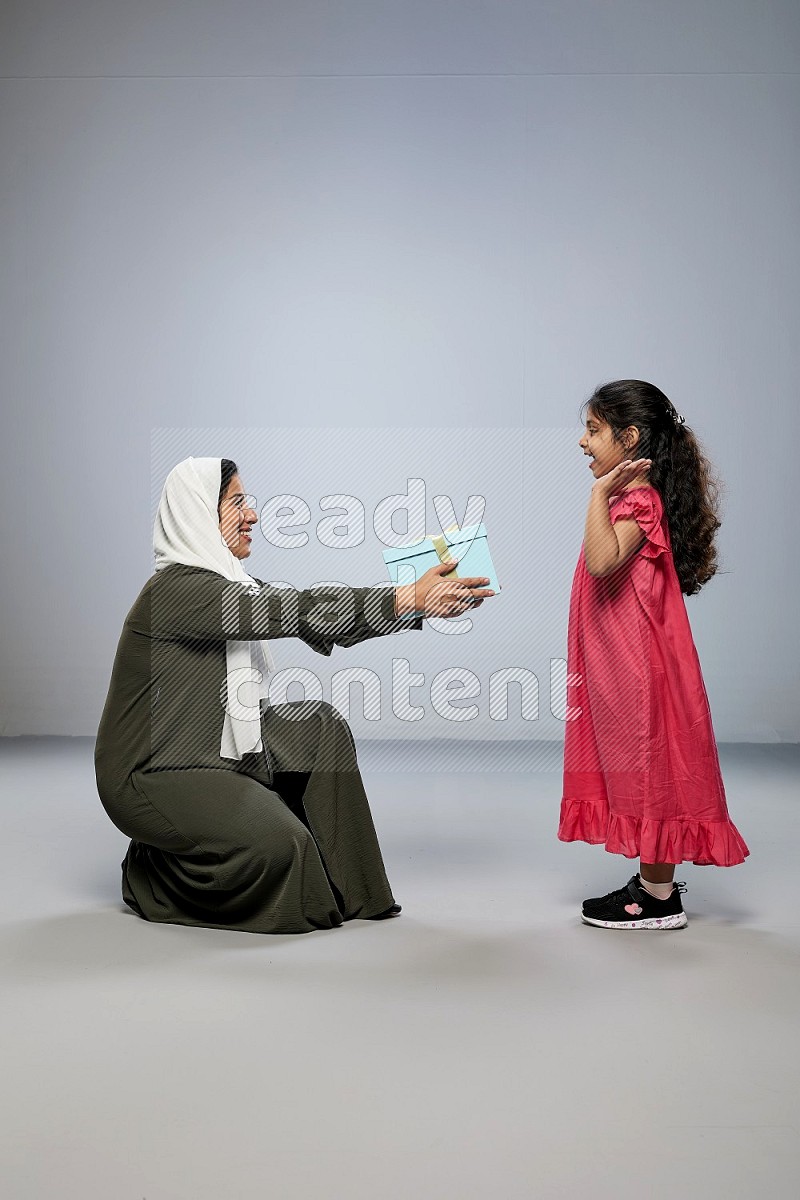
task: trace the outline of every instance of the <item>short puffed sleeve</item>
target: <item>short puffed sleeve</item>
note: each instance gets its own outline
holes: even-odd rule
[[[612,525],[621,519],[634,519],[640,527],[646,538],[638,553],[648,558],[654,558],[663,553],[671,551],[670,543],[663,514],[663,507],[657,491],[651,487],[642,487],[625,491],[611,498],[609,514]]]

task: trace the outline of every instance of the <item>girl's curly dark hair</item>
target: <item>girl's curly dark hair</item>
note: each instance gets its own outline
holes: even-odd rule
[[[614,440],[624,448],[623,431],[633,425],[639,430],[639,441],[630,451],[630,458],[651,458],[648,480],[660,493],[669,529],[675,566],[682,592],[687,595],[696,594],[717,572],[717,555],[713,540],[721,523],[717,515],[721,486],[692,429],[676,419],[678,415],[671,402],[655,385],[639,380],[619,380],[600,386],[582,408],[582,416],[586,411],[610,425]]]

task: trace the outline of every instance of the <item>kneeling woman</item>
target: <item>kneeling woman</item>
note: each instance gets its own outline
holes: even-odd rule
[[[409,586],[352,589],[329,584],[303,591],[274,587],[248,575],[243,568],[257,514],[248,504],[235,463],[220,458],[188,458],[171,470],[164,487],[154,529],[155,574],[148,580],[125,620],[97,738],[94,762],[99,796],[110,819],[131,841],[122,866],[122,896],[128,905],[145,920],[269,933],[295,933],[336,926],[351,918],[378,918],[399,913],[388,882],[347,722],[329,705],[314,701],[268,706],[269,639],[297,636],[321,654],[380,635],[423,626],[418,611],[437,616],[457,615],[483,602],[485,579],[442,580],[450,566],[435,567]],[[246,708],[241,698],[246,686],[258,692],[258,703]]]

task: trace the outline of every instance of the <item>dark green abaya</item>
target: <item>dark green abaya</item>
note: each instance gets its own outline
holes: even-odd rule
[[[130,907],[147,920],[271,933],[304,932],[382,913],[393,903],[348,724],[330,704],[308,701],[265,707],[261,717],[263,751],[234,759],[220,758],[227,639],[244,640],[297,636],[322,654],[377,636],[423,626],[421,620],[394,616],[394,587],[350,589],[326,584],[300,592],[259,583],[258,589],[200,568],[172,565],[149,579],[125,620],[97,738],[95,764],[99,796],[111,820],[132,840],[122,865],[122,896]]]

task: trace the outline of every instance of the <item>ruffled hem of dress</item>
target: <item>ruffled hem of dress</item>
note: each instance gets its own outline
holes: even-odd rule
[[[596,802],[565,798],[562,802],[558,836],[561,841],[582,841],[594,844],[603,844],[608,852],[620,854],[628,858],[640,858],[647,863],[676,863],[690,862],[696,865],[734,866],[742,863],[749,854],[749,849],[731,820],[714,822],[688,819],[656,820],[610,814],[606,806]]]

